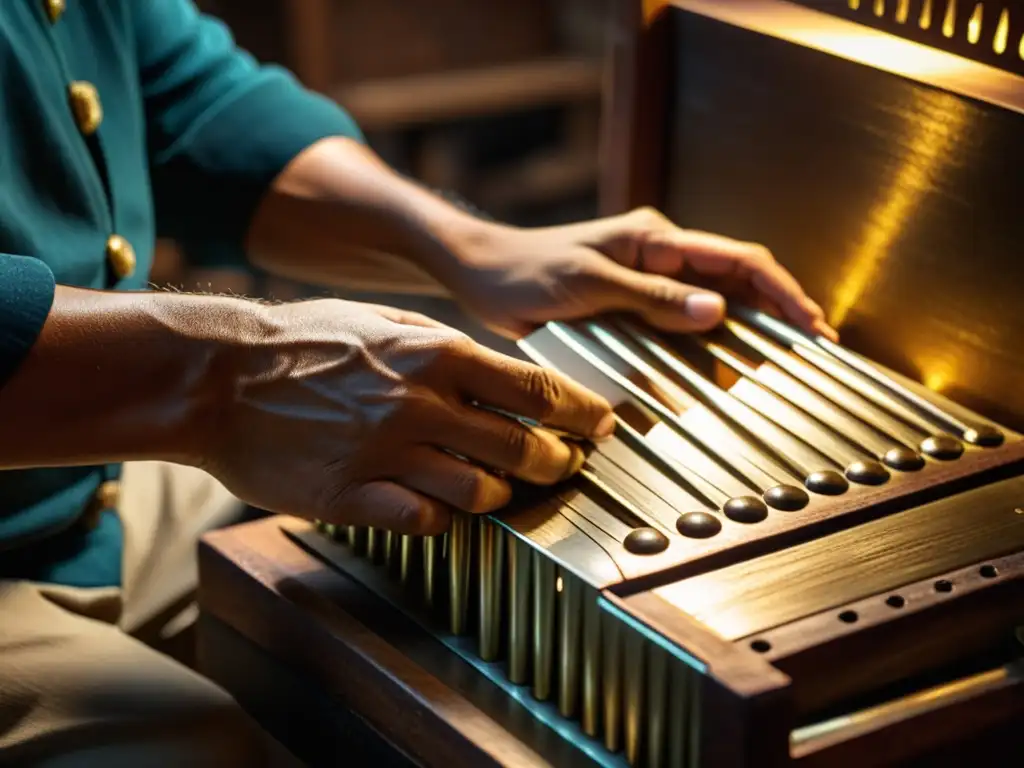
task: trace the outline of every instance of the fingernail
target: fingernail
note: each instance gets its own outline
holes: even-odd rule
[[[616,424],[615,414],[610,412],[601,419],[593,433],[593,438],[597,440],[604,439],[610,437],[614,432]]]
[[[685,299],[685,306],[687,314],[690,318],[700,323],[712,323],[717,322],[723,317],[725,309],[724,299],[719,295],[712,293],[692,293]]]

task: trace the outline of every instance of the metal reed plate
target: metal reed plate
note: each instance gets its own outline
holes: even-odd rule
[[[293,531],[282,527],[284,534],[329,566],[358,582],[399,610],[502,690],[513,700],[523,707],[535,718],[553,730],[561,738],[570,741],[597,766],[604,768],[628,768],[623,753],[613,754],[604,749],[600,742],[585,735],[577,722],[560,715],[555,700],[545,702],[539,701],[530,694],[530,684],[515,685],[508,678],[504,662],[485,662],[477,655],[477,641],[470,637],[459,637],[445,631],[439,621],[431,618],[401,583],[389,578],[386,569],[353,552],[344,544],[332,541],[314,529]]]

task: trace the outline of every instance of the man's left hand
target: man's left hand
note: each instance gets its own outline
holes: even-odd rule
[[[460,253],[458,272],[445,281],[462,305],[492,329],[508,337],[519,338],[547,321],[575,319],[608,312],[635,312],[656,327],[669,332],[688,332],[712,329],[724,319],[726,298],[762,309],[809,332],[837,339],[837,333],[827,325],[821,308],[807,296],[793,276],[763,246],[711,234],[680,229],[655,210],[644,208],[622,215],[572,225],[535,229],[522,229],[492,225]]]

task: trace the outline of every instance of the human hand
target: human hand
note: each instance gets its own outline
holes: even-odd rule
[[[508,503],[511,491],[505,475],[538,484],[552,484],[572,475],[583,463],[582,450],[545,430],[526,427],[509,418],[472,406],[474,401],[585,437],[598,438],[611,434],[614,424],[608,403],[559,374],[491,351],[460,333],[420,315],[391,308],[348,301],[322,300],[269,307],[252,305],[258,321],[227,358],[218,418],[206,441],[204,467],[242,499],[263,509],[339,524],[369,525],[409,534],[437,534],[447,529],[451,508],[473,513],[492,512]]]
[[[478,237],[460,254],[459,265],[446,281],[462,304],[492,329],[516,339],[547,321],[581,318],[607,312],[634,312],[656,327],[672,332],[702,331],[717,326],[725,316],[725,299],[734,299],[789,321],[806,331],[837,339],[837,333],[826,324],[821,308],[807,296],[792,275],[762,246],[702,232],[681,230],[656,211],[644,207],[623,215],[576,224],[530,230],[494,225],[485,237]]]

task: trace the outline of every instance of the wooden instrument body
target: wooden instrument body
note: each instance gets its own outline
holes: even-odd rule
[[[602,197],[606,214],[652,204],[680,224],[763,242],[792,270],[839,325],[845,345],[1013,430],[1024,427],[1024,359],[1013,336],[1024,320],[1017,292],[1024,270],[1013,250],[1024,234],[1024,148],[1021,144],[1023,78],[934,50],[916,49],[869,27],[776,0],[680,0],[642,3],[620,0],[612,40]],[[617,548],[614,535],[593,525],[592,496],[576,488],[530,509],[515,508],[458,535],[460,544],[481,535],[473,566],[449,571],[460,584],[460,626],[480,620],[469,605],[507,580],[488,571],[500,536],[552,553],[549,581],[579,578],[591,604],[631,638],[618,673],[626,710],[618,739],[634,764],[679,766],[888,765],[1020,755],[1010,723],[1024,712],[1024,692],[1011,635],[1024,621],[1024,539],[1024,440],[1007,429],[1003,445],[968,450],[962,459],[829,500],[816,497],[800,512],[773,514],[748,531],[726,521],[722,535],[698,542],[668,534],[669,548],[646,559]],[[274,518],[209,537],[203,549],[203,607],[213,622],[222,622],[295,667],[420,765],[624,764],[594,741],[529,699],[529,686],[501,682],[502,659],[472,663],[475,640],[450,636],[387,576],[406,566],[404,545],[383,544],[376,569],[309,526]],[[577,625],[572,641],[586,656],[574,681],[595,659]],[[655,502],[627,494],[656,528]],[[212,631],[206,668],[215,676],[229,665],[217,662]],[[563,517],[588,535],[560,533],[550,523]],[[557,704],[580,718],[578,701]],[[315,739],[337,746],[329,727]]]

